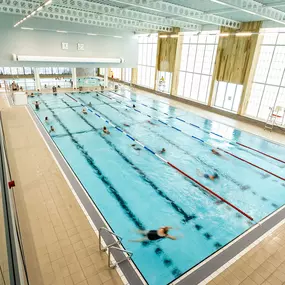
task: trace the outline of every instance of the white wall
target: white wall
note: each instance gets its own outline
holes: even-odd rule
[[[41,67],[50,66],[73,67],[137,67],[138,49],[137,39],[134,38],[132,33],[113,29],[102,28],[93,26],[76,24],[52,20],[48,20],[36,18],[32,18],[25,21],[21,26],[33,28],[36,30],[24,30],[18,27],[13,29],[13,25],[22,18],[17,15],[13,15],[0,13],[0,66],[6,67],[13,66]],[[16,62],[12,61],[12,54],[44,56],[93,57],[120,57],[126,61],[121,64],[88,64],[32,63]],[[61,50],[61,42],[66,42],[70,45],[68,50]],[[77,43],[82,43],[86,46],[84,51],[77,51]],[[64,30],[70,33],[59,33],[45,30],[45,29],[54,30]],[[87,33],[103,34],[106,36],[88,36]],[[123,37],[121,38],[114,38],[115,35]]]

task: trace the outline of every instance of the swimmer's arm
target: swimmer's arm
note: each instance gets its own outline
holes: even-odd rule
[[[172,240],[176,240],[178,238],[174,237],[176,236],[166,235],[166,237]]]

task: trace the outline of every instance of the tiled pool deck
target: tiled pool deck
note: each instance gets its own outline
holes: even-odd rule
[[[106,254],[98,252],[98,239],[87,218],[75,198],[73,193],[58,167],[55,161],[25,107],[15,107],[9,108],[3,94],[0,102],[7,144],[8,156],[13,178],[17,183],[15,188],[17,207],[19,212],[22,235],[29,276],[32,285],[70,284],[91,285],[103,284],[107,285],[116,284],[123,284],[116,271],[108,269]],[[216,277],[209,282],[205,281],[201,284],[222,285],[253,285],[257,284],[270,285],[285,284],[285,224],[282,224],[226,269],[215,272]],[[183,108],[213,120],[223,122],[227,124],[285,144],[285,136],[277,133],[271,133],[243,122],[237,121],[171,100],[172,105]],[[163,98],[159,100],[170,101]]]

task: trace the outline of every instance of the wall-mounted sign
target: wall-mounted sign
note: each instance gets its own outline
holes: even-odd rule
[[[61,45],[62,49],[64,50],[68,50],[68,43],[62,42]]]
[[[78,51],[83,51],[84,49],[84,44],[78,43],[77,46]]]

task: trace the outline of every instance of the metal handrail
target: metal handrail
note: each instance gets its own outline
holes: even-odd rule
[[[108,252],[108,266],[111,268],[115,268],[116,266],[124,261],[129,260],[133,254],[131,251],[128,251],[114,246],[110,246]],[[113,250],[113,249],[127,254],[126,258],[123,259],[117,262],[113,263],[111,261],[111,250]]]
[[[99,250],[102,251],[107,251],[108,248],[115,245],[120,243],[122,239],[123,238],[113,232],[104,227],[100,227],[99,232]],[[102,242],[101,243],[102,239],[102,235],[101,233],[103,230],[109,233],[117,238],[118,240],[108,245],[107,245],[104,247],[101,246]]]

